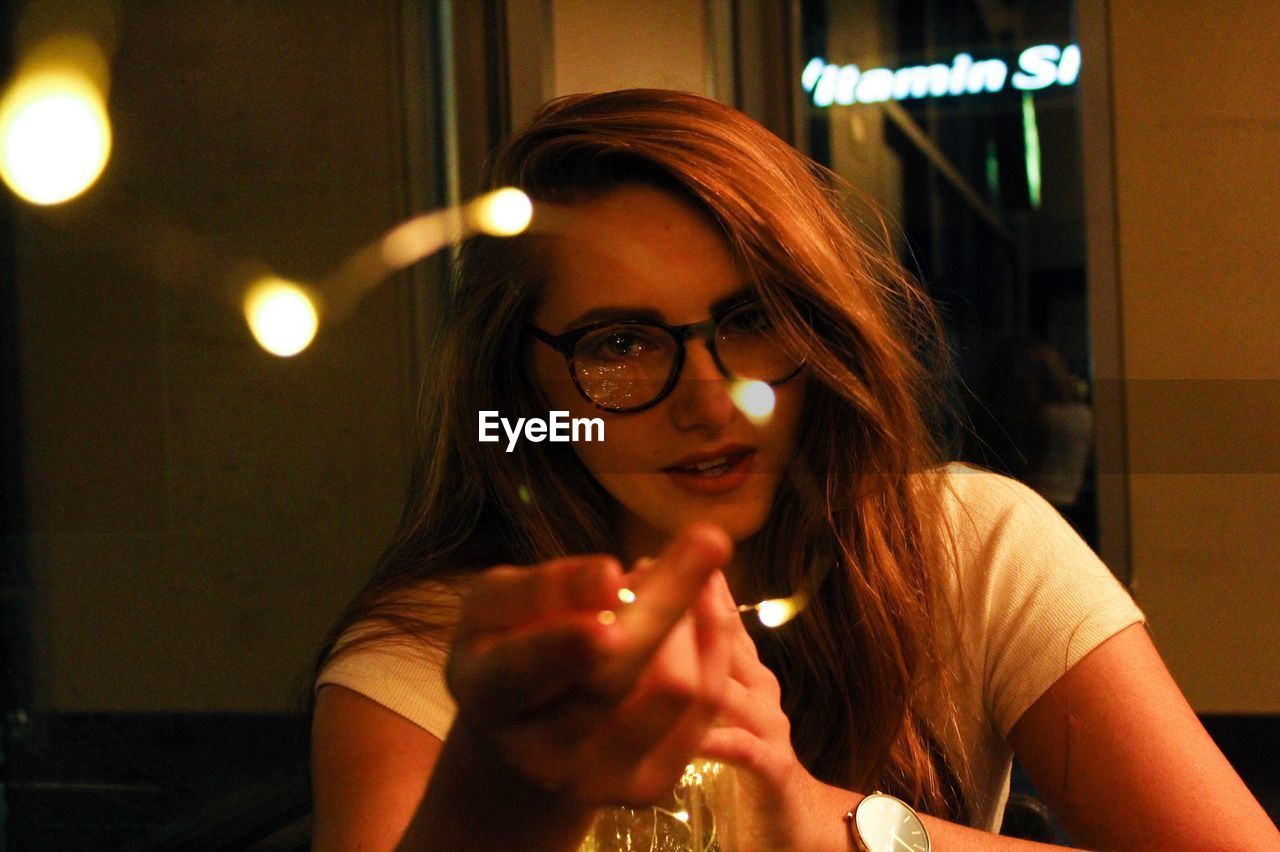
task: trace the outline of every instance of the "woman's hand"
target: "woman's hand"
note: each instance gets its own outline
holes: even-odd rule
[[[831,789],[814,778],[799,761],[790,742],[790,722],[781,708],[781,689],[775,676],[759,659],[756,648],[736,612],[736,608],[727,587],[721,580],[715,589],[721,606],[735,613],[731,634],[732,656],[729,685],[721,714],[698,748],[698,755],[729,763],[737,769],[736,818],[739,848],[743,850],[776,850],[820,848],[806,840],[806,831],[811,825],[811,803],[826,797],[824,791]]]
[[[635,602],[622,605],[617,594],[625,582],[619,564],[608,556],[562,558],[530,568],[495,568],[482,574],[465,602],[445,676],[460,708],[455,726],[479,750],[538,787],[586,805],[649,803],[671,790],[722,706],[729,677],[731,624],[736,620],[715,595],[724,582],[719,570],[729,556],[732,544],[719,528],[698,524],[682,531],[634,586]]]

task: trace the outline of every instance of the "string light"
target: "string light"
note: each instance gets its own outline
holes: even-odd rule
[[[476,229],[492,236],[510,237],[522,233],[530,224],[533,211],[532,203],[526,193],[514,188],[502,188],[476,199],[466,206],[465,218]]]
[[[0,176],[18,196],[36,205],[53,205],[73,199],[92,186],[105,169],[111,151],[112,131],[106,105],[109,74],[106,51],[88,36],[53,33],[26,50],[14,79],[0,98]]]
[[[808,605],[808,595],[802,592],[788,597],[768,599],[752,604],[745,604],[737,606],[738,613],[755,612],[759,621],[764,627],[772,629],[783,625],[793,619]],[[622,588],[616,594],[622,605],[630,605],[637,600],[636,592],[628,588]],[[601,623],[612,624],[616,619],[616,613],[610,610],[605,610],[600,613]]]
[[[767,382],[756,380],[736,380],[731,385],[730,396],[737,408],[753,423],[759,425],[768,422],[775,408],[776,398],[773,388]]]
[[[314,339],[318,326],[319,314],[313,297],[300,285],[278,278],[268,277],[259,280],[250,289],[245,300],[245,315],[254,337],[265,350],[280,357],[290,357],[304,350]]]
[[[244,311],[254,337],[265,350],[283,357],[293,356],[310,345],[318,329],[320,293],[329,315],[341,317],[354,307],[363,294],[389,276],[477,232],[507,237],[523,232],[532,220],[532,203],[526,194],[511,187],[488,193],[464,205],[457,205],[414,217],[394,227],[381,238],[353,253],[317,287],[315,295],[300,285],[273,277],[255,282],[245,295]],[[528,504],[533,500],[527,489],[521,489],[520,498]]]
[[[738,612],[744,612],[755,611],[760,622],[764,627],[772,629],[780,626],[790,621],[804,609],[808,602],[807,595],[798,594],[789,597],[764,600],[754,604],[738,606]]]
[[[530,224],[532,217],[532,203],[526,194],[515,188],[504,188],[483,195],[464,205],[446,208],[409,219],[386,234],[377,246],[386,267],[385,273],[399,270],[415,263],[449,245],[478,232],[494,236],[511,237],[523,232]]]

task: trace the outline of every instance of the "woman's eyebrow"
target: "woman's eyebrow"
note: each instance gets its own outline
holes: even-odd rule
[[[585,311],[566,324],[566,331],[597,322],[625,319],[634,319],[657,322],[663,322],[663,314],[652,307],[628,306],[601,306]]]
[[[727,308],[732,306],[737,303],[748,299],[757,296],[756,286],[753,284],[744,284],[733,292],[715,301],[711,306],[711,315],[716,316]]]
[[[665,322],[663,313],[650,306],[599,306],[585,311],[566,324],[565,331],[571,330],[593,323],[617,320],[640,320],[660,323]],[[729,294],[716,300],[710,307],[709,315],[715,316],[729,306],[755,295],[757,290],[754,284],[745,284]]]

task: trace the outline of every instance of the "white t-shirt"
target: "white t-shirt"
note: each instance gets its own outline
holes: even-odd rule
[[[1027,486],[1011,479],[955,464],[944,469],[949,483],[945,517],[955,536],[959,558],[955,573],[945,572],[940,591],[958,616],[959,639],[948,667],[955,675],[952,698],[958,713],[954,728],[936,724],[951,759],[964,755],[973,775],[973,826],[997,832],[1008,796],[1012,753],[1006,737],[1019,718],[1058,678],[1100,643],[1144,617],[1125,590],[1051,505]],[[323,669],[315,685],[338,684],[369,697],[443,740],[457,711],[442,678],[445,652],[433,648],[382,643],[343,653]],[[944,648],[955,638],[948,627]]]

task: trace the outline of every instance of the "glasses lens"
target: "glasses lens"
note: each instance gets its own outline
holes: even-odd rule
[[[741,306],[722,318],[716,327],[716,350],[724,366],[735,378],[773,383],[787,379],[800,365],[801,361],[788,353],[782,344],[776,328],[760,303],[754,301]]]
[[[592,331],[579,340],[574,351],[573,360],[575,375],[582,390],[595,404],[614,409],[627,409],[642,406],[659,396],[668,381],[676,357],[677,345],[675,340],[661,328],[639,324],[617,324]]]

